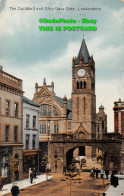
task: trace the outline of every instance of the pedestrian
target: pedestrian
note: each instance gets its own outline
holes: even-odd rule
[[[97,167],[95,171],[96,174],[96,178],[98,178],[98,175],[99,171]]]
[[[94,170],[92,169],[91,168],[90,177],[94,178]]]
[[[3,186],[3,180],[1,175],[0,177],[0,190],[2,190]]]
[[[67,175],[66,174],[66,166],[64,164],[63,169],[63,174]]]
[[[20,194],[19,187],[17,185],[17,183],[15,182],[12,187],[11,190],[12,196],[18,196],[19,192]]]
[[[34,178],[33,170],[30,174],[30,182],[32,185],[33,181],[33,176]]]
[[[103,179],[104,174],[104,170],[102,168],[100,171],[101,179]]]
[[[33,174],[34,179],[36,179],[36,174],[37,176],[36,169],[34,169]]]
[[[119,185],[118,181],[118,177],[117,176],[113,176],[116,174],[112,174],[111,176],[111,180],[110,178],[111,185],[114,185],[112,186],[117,187]]]
[[[107,168],[105,171],[106,179],[108,179],[109,171]]]
[[[55,174],[57,171],[57,160],[55,160]]]
[[[93,178],[94,178],[96,171],[95,167],[93,167]]]

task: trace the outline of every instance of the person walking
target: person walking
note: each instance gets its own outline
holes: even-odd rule
[[[96,178],[98,178],[98,175],[99,171],[97,167],[95,171],[96,174]]]
[[[18,196],[19,192],[20,194],[19,187],[17,185],[17,183],[15,182],[12,187],[11,190],[12,196]]]
[[[33,173],[34,177],[33,175],[34,179],[36,179],[37,173],[36,174],[36,169],[34,169]]]
[[[64,164],[63,169],[63,174],[67,175],[66,174],[66,166]]]
[[[34,178],[33,170],[30,174],[30,182],[32,185],[33,181],[33,176]]]
[[[108,179],[109,171],[108,169],[105,170],[106,178],[107,179]]]
[[[0,177],[0,192],[2,190],[3,186],[3,180],[1,175]]]
[[[104,170],[102,168],[100,171],[101,179],[103,179],[104,174]]]

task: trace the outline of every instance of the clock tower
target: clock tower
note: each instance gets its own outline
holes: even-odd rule
[[[90,56],[84,39],[83,39],[79,52],[78,56],[77,57],[73,57],[72,62],[72,129],[74,134],[78,133],[82,133],[82,138],[87,139],[95,138],[96,132],[95,122],[96,116],[96,104],[95,85],[95,63],[93,59],[93,56]]]

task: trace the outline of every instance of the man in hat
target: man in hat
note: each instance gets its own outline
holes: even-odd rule
[[[18,196],[18,195],[20,191],[19,192],[19,187],[18,187],[16,182],[15,182],[12,187],[11,190],[12,196]]]

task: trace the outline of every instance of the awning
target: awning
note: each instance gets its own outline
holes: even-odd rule
[[[40,151],[41,153],[41,149],[36,149],[34,150],[24,150],[23,153],[24,151],[24,156],[28,156],[31,155],[29,156],[33,155],[37,155]]]

